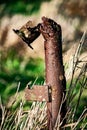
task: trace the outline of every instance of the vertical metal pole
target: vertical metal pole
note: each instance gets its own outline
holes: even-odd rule
[[[45,54],[46,73],[46,84],[51,86],[52,92],[52,102],[48,102],[47,104],[48,118],[48,128],[49,130],[53,130],[53,128],[55,125],[60,107],[63,95],[64,92],[65,94],[66,83],[65,81],[64,70],[62,56],[62,46],[61,37],[62,39],[61,33],[61,29],[60,25],[59,25],[55,22],[52,20],[45,17],[42,18],[43,22],[41,25],[41,29],[40,29],[43,36],[45,40],[44,44]],[[64,112],[62,108],[61,115],[61,117],[62,119],[65,114],[65,109]]]

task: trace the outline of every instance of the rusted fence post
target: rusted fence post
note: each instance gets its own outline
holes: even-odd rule
[[[43,101],[47,102],[47,106],[48,124],[48,130],[53,130],[53,129],[55,126],[57,120],[58,114],[61,122],[66,113],[66,104],[65,100],[62,104],[62,100],[64,99],[66,86],[66,82],[64,74],[63,60],[62,57],[62,37],[61,26],[55,22],[51,19],[45,17],[41,17],[43,22],[34,27],[30,27],[29,22],[28,22],[22,27],[18,30],[13,30],[15,33],[21,37],[23,41],[27,43],[29,47],[30,47],[33,49],[31,45],[30,45],[40,34],[41,33],[44,38],[45,42],[44,40],[45,59],[46,73],[46,85],[42,86],[42,85],[39,86],[35,84],[31,90],[28,86],[25,90],[26,99],[28,100],[35,101]],[[63,122],[63,126],[65,122],[65,120],[64,119]],[[27,36],[25,32],[29,33],[27,34]]]
[[[61,106],[63,96],[65,93],[66,86],[66,82],[64,74],[64,70],[62,56],[62,38],[61,29],[60,25],[59,25],[52,20],[45,17],[42,18],[43,22],[41,25],[41,29],[40,29],[43,36],[45,40],[44,42],[45,56],[46,72],[46,85],[50,85],[51,86],[52,96],[52,101],[47,103],[48,119],[48,128],[49,130],[53,130],[53,128],[55,125],[55,123],[57,119],[58,113],[60,109],[60,104]],[[60,115],[62,120],[63,116],[64,117],[66,109],[65,106],[65,102],[62,106]]]

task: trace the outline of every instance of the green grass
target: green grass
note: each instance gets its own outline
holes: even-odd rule
[[[44,67],[43,60],[41,59],[37,59],[39,58],[35,59],[31,58],[29,60],[25,61],[24,59],[14,56],[10,55],[10,57],[8,56],[6,57],[2,56],[1,64],[0,69],[0,93],[2,100],[2,101],[5,105],[7,101],[8,103],[9,98],[15,94],[17,90],[18,84],[20,81],[20,85],[19,92],[24,90],[27,84],[27,83],[31,82],[31,87],[35,80],[35,84],[40,84],[44,82]]]
[[[42,2],[47,1],[51,1],[49,0],[33,0],[35,1],[29,0],[24,0],[26,1],[20,0],[14,0],[16,1],[8,0],[9,1],[5,0],[1,0],[1,6],[0,4],[1,9],[2,9],[0,14],[1,16],[4,15],[10,15],[10,16],[14,14],[21,14],[21,12],[23,16],[23,14],[26,15],[30,15],[38,13],[40,9],[40,7],[42,3]]]

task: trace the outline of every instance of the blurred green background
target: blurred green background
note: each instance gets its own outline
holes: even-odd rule
[[[8,0],[1,0],[0,2],[1,6],[0,4],[1,10],[0,15],[2,16],[7,14],[8,15],[10,16],[16,14],[20,13],[28,15],[32,15],[34,13],[38,13],[38,12],[40,9],[41,4],[46,1],[51,1],[49,0],[33,0],[35,1],[29,0],[14,0],[16,1]]]
[[[25,59],[26,56],[22,57],[22,55],[19,56],[18,53],[20,50],[20,45],[15,48],[14,49],[15,45],[12,46],[8,48],[4,47],[6,39],[8,38],[8,25],[2,33],[1,31],[0,48],[0,92],[2,103],[7,104],[11,96],[15,94],[17,90],[18,85],[19,81],[21,85],[20,86],[19,92],[22,90],[24,90],[27,84],[32,81],[31,85],[31,87],[35,80],[36,85],[37,84],[43,84],[44,82],[44,64],[44,60],[41,58],[34,58],[30,57],[26,59],[28,60]],[[44,0],[34,0],[32,3],[32,0],[14,0],[16,1],[8,0],[1,0],[0,3],[0,17],[2,20],[4,16],[9,17],[11,17],[15,15],[15,14],[19,14],[26,15],[26,17],[29,15],[36,14],[39,12],[41,3],[43,3]],[[48,1],[50,0],[46,0],[44,1]],[[23,47],[22,49],[24,49]]]
[[[43,41],[42,37],[38,38],[40,39],[35,42],[37,43],[33,43],[34,49],[34,51],[30,50],[18,37],[12,31],[13,28],[18,28],[22,25],[28,21],[26,20],[33,19],[36,25],[37,22],[41,20],[41,17],[45,15],[45,16],[53,18],[53,19],[61,24],[63,32],[63,38],[64,42],[63,47],[64,64],[65,64],[69,61],[70,55],[72,56],[73,55],[78,44],[84,31],[85,31],[87,16],[87,2],[83,1],[79,2],[79,0],[75,1],[69,0],[62,0],[61,2],[56,0],[14,0],[16,1],[10,0],[0,0],[0,94],[2,102],[7,108],[9,103],[9,102],[12,96],[14,99],[14,96],[16,92],[18,87],[18,83],[20,82],[20,86],[19,91],[24,93],[24,90],[26,86],[29,81],[31,86],[34,84],[44,84],[45,80],[45,73],[44,56]],[[87,94],[87,90],[86,88],[83,94],[83,96],[78,108],[79,108],[76,115],[76,119],[78,118],[85,107],[87,107],[87,99],[86,92]],[[87,55],[87,44],[83,47],[82,54]],[[79,88],[80,84],[77,84],[75,92],[78,93]],[[75,105],[77,99],[71,104]],[[74,44],[75,48],[73,49],[72,47]],[[69,84],[68,82],[67,84],[67,88],[68,88]],[[24,21],[21,24],[20,21]]]

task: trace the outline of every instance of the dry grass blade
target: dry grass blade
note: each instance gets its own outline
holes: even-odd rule
[[[76,127],[84,117],[84,114],[87,113],[87,109],[84,109],[83,113],[81,115],[75,124],[75,126],[71,129],[74,130]]]
[[[33,103],[33,107],[29,112],[29,117],[30,117],[28,121],[28,128],[33,129],[33,130],[39,128],[39,130],[42,126],[43,128],[45,124],[46,126],[46,104],[40,103],[36,102],[38,103]],[[42,108],[41,109],[41,107],[42,107]]]
[[[5,107],[2,105],[1,98],[0,96],[0,106],[2,114],[1,122],[0,129],[2,129],[2,125],[3,126],[6,114]]]
[[[75,84],[77,83],[75,82],[75,84],[73,85],[73,80],[74,80],[76,72],[77,73],[77,70],[80,70],[80,68],[77,67],[79,66],[79,58],[80,58],[81,51],[83,46],[84,45],[85,37],[86,37],[86,31],[84,33],[82,37],[81,40],[77,48],[76,52],[71,60],[67,70],[66,70],[66,73],[67,73],[68,70],[68,74],[71,74],[71,76],[69,75],[68,76],[70,76],[71,78],[70,86],[69,86],[68,94],[67,95],[69,98],[74,88]],[[79,77],[81,75],[81,73],[83,73],[82,70],[79,75],[77,75],[77,79],[79,79]],[[66,78],[68,79],[67,74],[66,74]],[[80,62],[83,62],[83,61],[80,61]],[[79,71],[78,71],[79,74]],[[81,68],[82,69],[82,67]],[[77,80],[77,81],[79,81]],[[72,77],[71,76],[72,76]],[[70,99],[71,100],[71,99]],[[70,102],[70,101],[69,102]]]
[[[73,80],[73,75],[74,77],[75,71],[76,69],[78,64],[80,63],[78,62],[84,62],[85,57],[84,56],[82,60],[78,59],[80,58],[81,51],[83,47],[84,43],[85,45],[85,39],[87,34],[86,30],[83,35],[77,48],[75,53],[69,61],[69,63],[67,63],[68,67],[66,71],[65,70],[66,76],[67,81],[69,79],[70,79],[71,76],[71,80],[72,80]],[[85,62],[87,62],[86,60]],[[71,83],[73,82],[71,81]]]

